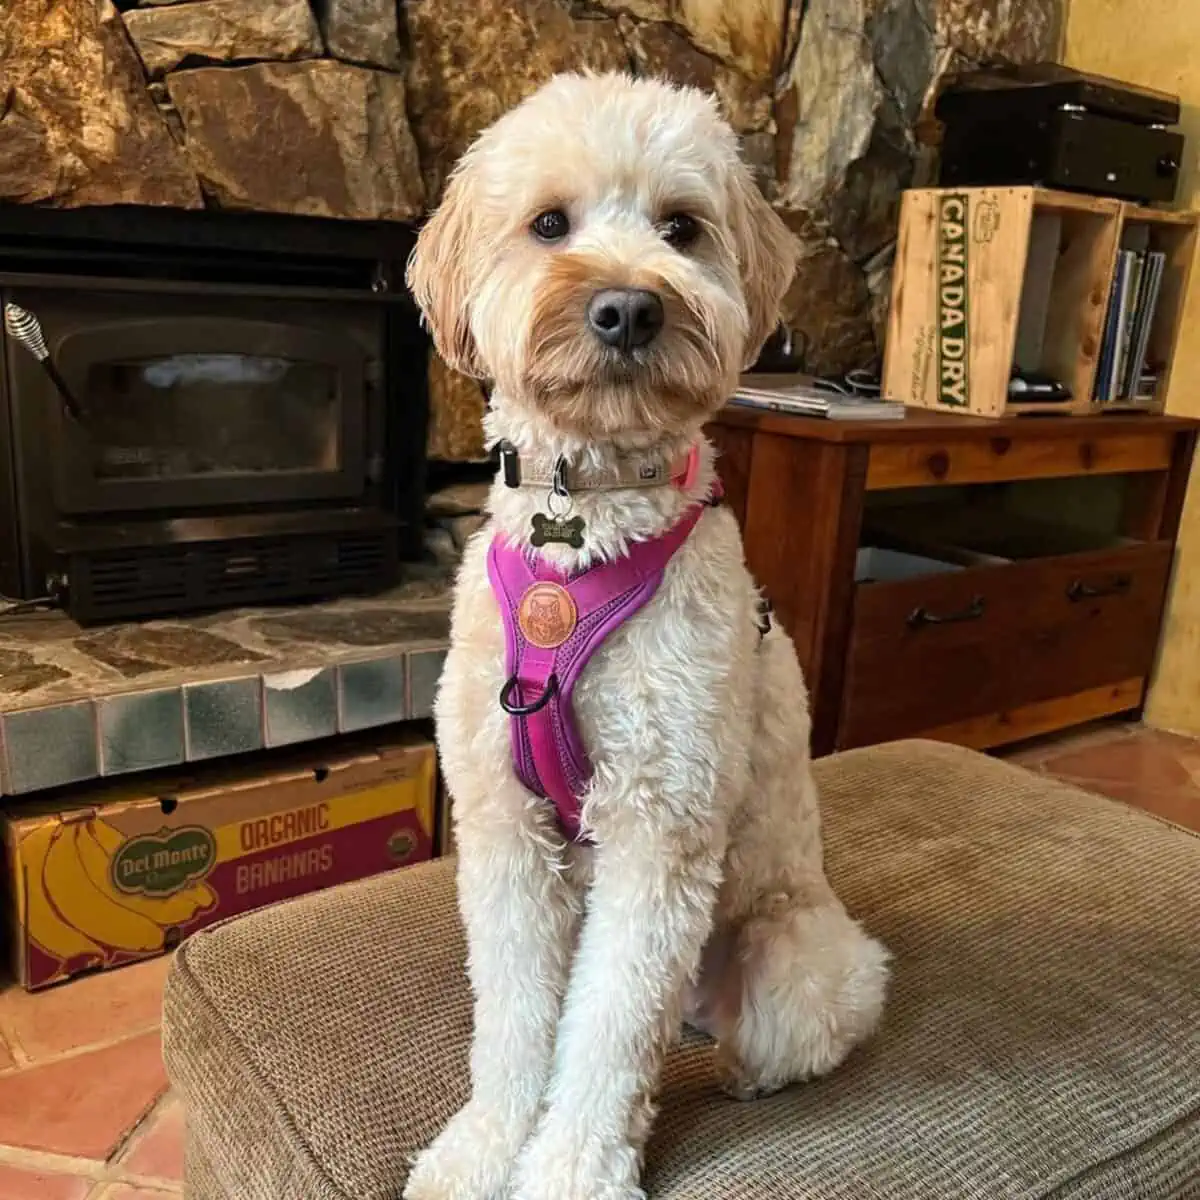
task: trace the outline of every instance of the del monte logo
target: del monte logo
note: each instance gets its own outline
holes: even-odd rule
[[[122,893],[152,897],[164,897],[204,878],[215,864],[216,844],[210,831],[202,827],[191,826],[173,830],[164,830],[159,833],[132,838],[119,849],[113,859],[111,868],[113,885]]]

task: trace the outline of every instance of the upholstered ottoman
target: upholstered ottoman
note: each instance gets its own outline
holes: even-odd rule
[[[1056,1197],[1132,1200],[1200,1196],[1200,840],[1139,813],[960,749],[906,742],[820,761],[831,873],[841,895],[895,954],[894,993],[880,1035],[832,1077],[749,1105],[727,1100],[712,1086],[709,1043],[689,1036],[669,1058],[644,1184],[653,1200],[933,1200]],[[410,1160],[466,1097],[470,1009],[451,865],[442,861],[321,894],[199,933],[181,947],[166,994],[165,1041],[168,1070],[188,1109],[187,1195],[193,1200],[396,1200]]]

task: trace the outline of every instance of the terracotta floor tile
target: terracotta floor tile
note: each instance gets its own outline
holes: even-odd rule
[[[0,993],[0,1031],[36,1062],[73,1050],[111,1042],[157,1028],[161,1019],[162,988],[171,963],[168,956],[66,981],[59,985],[32,994],[13,984]]]
[[[120,1160],[121,1174],[175,1181],[183,1181],[184,1131],[184,1110],[181,1102],[169,1094],[163,1101],[134,1138]]]
[[[0,1145],[16,1146],[95,1160],[106,1160],[167,1087],[158,1032],[154,1032],[99,1050],[13,1072],[0,1077]]]
[[[1200,787],[1200,739],[1187,737],[1162,731],[1154,731],[1154,738],[1170,751],[1190,777],[1193,783]]]
[[[1133,729],[1127,721],[1099,721],[1071,730],[1046,735],[1023,742],[1011,748],[1002,748],[997,752],[999,756],[1013,762],[1035,769],[1042,766],[1048,758],[1068,752],[1080,751],[1129,737]]]
[[[13,1055],[3,1036],[2,1030],[0,1033],[0,1073],[13,1067],[15,1062]]]
[[[1006,760],[1147,811],[1183,827],[1200,832],[1200,739],[1117,722],[1107,722],[1040,738],[1011,751],[1002,749],[996,754]]]
[[[0,1200],[83,1200],[93,1185],[91,1180],[62,1175],[52,1175],[39,1172],[31,1172],[0,1164]]]
[[[1135,784],[1114,780],[1092,781],[1080,781],[1072,779],[1063,779],[1062,781],[1072,786],[1099,796],[1103,796],[1136,807],[1142,807],[1140,800],[1146,793],[1145,789]]]
[[[1194,787],[1191,773],[1179,760],[1178,747],[1153,731],[1145,730],[1128,737],[1105,743],[1073,749],[1067,748],[1060,753],[1048,756],[1042,763],[1042,770],[1062,778],[1093,783],[1116,782],[1153,790]]]
[[[1082,785],[1143,810],[1179,826],[1200,833],[1200,792],[1180,789],[1148,790],[1134,785],[1122,784],[1110,781],[1103,784]]]

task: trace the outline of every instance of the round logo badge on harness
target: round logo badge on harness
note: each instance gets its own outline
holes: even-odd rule
[[[570,638],[578,623],[578,614],[574,600],[566,588],[556,583],[543,581],[530,585],[521,598],[517,614],[519,627],[524,637],[531,645],[540,649],[557,649]]]

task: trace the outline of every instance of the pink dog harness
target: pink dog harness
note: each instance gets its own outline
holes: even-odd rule
[[[581,838],[581,800],[593,771],[578,730],[572,705],[573,690],[584,667],[606,637],[644,607],[657,592],[670,559],[688,538],[707,505],[701,501],[689,508],[678,524],[653,540],[633,544],[625,557],[570,575],[498,536],[493,540],[488,557],[488,576],[499,603],[505,627],[507,679],[499,701],[509,715],[512,756],[517,776],[530,791],[553,802],[563,832],[573,841]],[[720,500],[720,481],[715,482],[710,503]]]

